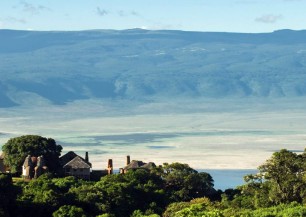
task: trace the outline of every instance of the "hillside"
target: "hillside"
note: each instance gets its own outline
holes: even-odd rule
[[[153,31],[137,29],[119,31],[111,30],[99,30],[68,32],[49,32],[0,30],[0,107],[9,107],[40,102],[61,105],[78,99],[126,99],[136,101],[160,100],[186,98],[224,98],[259,97],[270,98],[279,97],[284,98],[306,96],[306,31],[281,30],[270,33],[257,34],[169,31]]]

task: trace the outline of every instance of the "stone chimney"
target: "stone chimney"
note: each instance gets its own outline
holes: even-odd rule
[[[87,151],[85,154],[85,161],[88,162],[89,162],[89,158],[88,153]]]
[[[119,168],[119,172],[120,174],[124,174],[124,169],[123,168]]]
[[[109,159],[108,162],[108,166],[107,171],[108,169],[108,175],[113,174],[113,163],[112,159]]]
[[[126,165],[129,165],[130,163],[130,156],[128,155],[126,159]]]

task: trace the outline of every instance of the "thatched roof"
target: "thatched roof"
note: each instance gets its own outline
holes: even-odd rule
[[[129,163],[126,167],[122,168],[125,170],[134,169],[144,168],[145,169],[151,169],[155,167],[156,167],[155,163],[151,162],[147,163],[141,162],[143,161],[132,160],[130,164]]]
[[[70,151],[68,152],[59,158],[61,165],[63,166],[65,165],[76,157],[78,156],[79,157],[84,161],[87,162],[88,166],[89,164],[91,168],[92,164],[89,162],[85,161],[85,159],[78,155],[74,152],[72,151]]]
[[[145,164],[144,162],[135,160],[133,160],[129,163],[131,164],[128,164],[126,167],[122,168],[126,170],[131,169],[135,169],[139,168]]]
[[[66,165],[66,164],[77,156],[79,156],[72,151],[70,151],[68,152],[59,158],[60,162],[62,166]]]
[[[156,167],[155,163],[154,162],[151,162],[144,164],[141,168],[149,169],[150,170]]]
[[[74,158],[62,167],[64,168],[81,169],[86,169],[91,168],[91,165],[82,158],[79,156],[77,156]]]
[[[25,168],[29,166],[33,166],[33,163],[32,158],[29,154],[25,159],[23,165]]]

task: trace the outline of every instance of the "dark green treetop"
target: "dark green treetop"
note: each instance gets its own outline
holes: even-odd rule
[[[58,169],[59,165],[59,157],[61,153],[62,146],[56,144],[55,140],[51,138],[47,138],[36,135],[26,135],[22,136],[9,139],[5,145],[3,145],[2,150],[4,154],[4,159],[5,163],[10,167],[12,173],[21,172],[21,168],[25,159],[27,155],[29,155],[37,157],[43,155],[50,172],[54,172]]]
[[[210,174],[203,172],[198,172],[192,168],[188,164],[184,164],[176,162],[171,164],[165,163],[161,168],[157,168],[157,170],[161,170],[162,176],[166,183],[165,189],[172,201],[176,202],[177,201],[186,201],[190,200],[194,198],[202,197],[207,196],[205,197],[210,197],[216,192],[213,186],[214,181]]]

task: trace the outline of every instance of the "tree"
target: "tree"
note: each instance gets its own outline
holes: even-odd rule
[[[135,210],[130,217],[159,217],[159,215],[157,214],[148,214],[148,215],[143,213],[141,210]]]
[[[160,214],[162,213],[165,206],[168,205],[163,189],[164,183],[160,176],[145,169],[139,169],[134,171],[132,170],[124,174],[114,174],[102,177],[100,181],[94,183],[90,182],[84,183],[80,186],[70,187],[68,194],[71,198],[71,202],[79,207],[82,207],[84,211],[95,216],[104,213],[111,214],[120,217],[130,216],[134,210],[140,210],[145,215],[150,215],[155,213]]]
[[[282,150],[274,153],[272,157],[266,161],[266,163],[260,166],[259,169],[260,173],[264,175],[264,177],[271,185],[270,193],[269,195],[272,201],[277,204],[282,203],[286,203],[294,201],[302,202],[302,197],[301,192],[305,192],[306,185],[305,180],[303,180],[306,168],[303,156],[289,151],[285,149]]]
[[[26,135],[10,139],[2,148],[3,153],[5,154],[4,159],[5,163],[10,167],[12,173],[20,172],[25,158],[29,155],[37,157],[43,155],[50,172],[55,172],[59,167],[59,158],[62,148],[62,146],[56,144],[55,140],[51,138],[46,138],[36,135]]]
[[[22,195],[20,195],[19,200],[22,201],[33,202],[37,204],[47,205],[48,208],[50,208],[58,206],[62,195],[60,194],[59,189],[48,175],[49,174],[43,174],[43,175],[36,179],[31,181],[26,185],[28,186],[23,189]]]
[[[53,217],[86,217],[86,215],[82,208],[81,208],[74,206],[69,205],[65,205],[61,207],[58,210],[53,213]]]
[[[14,208],[17,195],[17,190],[15,186],[13,186],[12,177],[8,174],[1,174],[0,172],[0,216],[10,216],[12,212],[13,207]]]
[[[217,209],[213,203],[207,198],[196,198],[198,199],[194,199],[189,202],[187,202],[173,203],[169,205],[163,214],[164,217],[199,217],[197,216],[206,217],[224,217],[221,210]]]
[[[187,201],[192,199],[206,196],[210,197],[216,192],[214,188],[213,179],[210,174],[203,172],[199,173],[195,170],[191,168],[188,164],[176,163],[169,164],[165,163],[162,168],[163,173],[162,175],[165,180],[166,184],[166,190],[171,200],[175,202],[178,201]]]
[[[305,174],[306,170],[306,153],[301,154],[297,154],[293,152],[284,149],[277,152],[275,152],[270,159],[269,159],[262,165],[258,167],[259,173],[255,175],[249,175],[245,177],[246,185],[241,187],[244,195],[253,195],[254,201],[254,205],[256,208],[261,207],[270,207],[268,206],[284,203],[289,203],[294,201],[299,202],[305,201],[306,193],[306,178]]]

